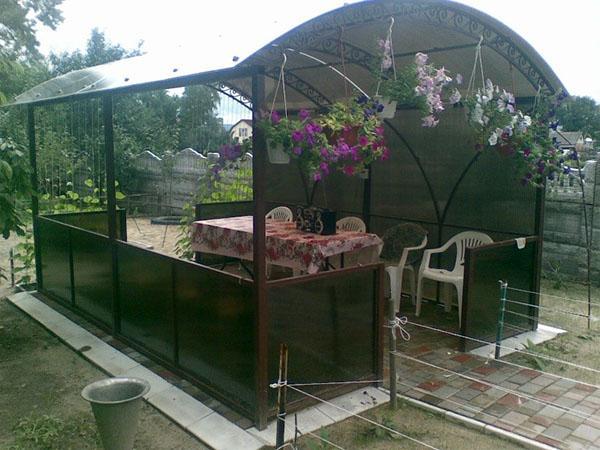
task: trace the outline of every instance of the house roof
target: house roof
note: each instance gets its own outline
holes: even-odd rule
[[[240,120],[231,126],[230,130],[234,128],[239,124],[241,123],[245,123],[251,127],[252,125],[252,120],[248,119],[242,119]]]
[[[534,97],[539,90],[551,92],[564,88],[552,70],[535,50],[517,34],[495,19],[470,7],[447,0],[369,0],[345,6],[310,20],[286,33],[247,57],[234,58],[231,49],[222,48],[217,53],[222,56],[217,61],[188,54],[165,58],[145,55],[76,71],[45,82],[18,96],[12,104],[39,103],[63,99],[99,95],[106,93],[169,87],[204,81],[211,78],[203,75],[225,71],[259,65],[265,67],[267,78],[265,89],[268,102],[273,100],[284,53],[287,60],[285,67],[288,108],[292,109],[328,104],[340,98],[349,96],[353,86],[373,94],[375,82],[370,68],[379,61],[377,41],[385,36],[393,18],[393,39],[396,64],[400,67],[411,62],[416,52],[428,52],[437,65],[443,65],[453,73],[462,73],[467,79],[473,68],[476,47],[481,38],[485,77],[521,97]],[[226,83],[249,99],[251,92],[251,82],[248,75]],[[274,105],[282,106],[280,89]]]

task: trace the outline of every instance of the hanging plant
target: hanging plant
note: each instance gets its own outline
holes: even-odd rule
[[[505,156],[514,158],[519,167],[519,176],[524,185],[543,186],[546,179],[553,179],[563,173],[568,173],[570,169],[568,159],[577,160],[577,155],[574,151],[566,159],[550,137],[549,128],[553,123],[552,118],[555,107],[564,97],[562,93],[550,98],[539,96],[530,115],[524,113],[516,107],[514,95],[494,84],[488,78],[484,87],[477,90],[474,95],[467,96],[464,102],[467,108],[467,118],[469,123],[476,131],[480,141],[477,145],[477,150],[482,151],[486,148],[494,149]]]
[[[376,101],[363,96],[347,102],[335,102],[327,112],[313,118],[308,110],[301,110],[296,118],[282,118],[276,111],[272,112],[269,118],[261,121],[259,125],[264,132],[267,142],[271,145],[279,145],[289,157],[297,162],[303,173],[312,181],[320,181],[334,171],[338,171],[350,176],[362,174],[375,160],[386,160],[390,155],[383,136],[384,130],[381,119],[377,114],[383,106]]]

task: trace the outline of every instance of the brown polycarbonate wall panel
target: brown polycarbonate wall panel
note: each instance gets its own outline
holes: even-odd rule
[[[171,362],[175,361],[174,330],[174,311],[172,294],[173,284],[171,259],[165,256],[119,242],[117,246],[119,263],[118,267],[120,318],[121,334],[127,338],[143,346],[152,352]]]
[[[111,255],[108,238],[82,230],[70,229],[73,266],[75,305],[97,320],[112,328],[113,320],[113,285]]]
[[[106,211],[94,211],[90,212],[83,212],[69,213],[46,215],[54,220],[102,235],[107,236],[108,234],[108,217]],[[124,209],[117,210],[117,227],[118,239],[122,240],[126,240],[126,213]]]
[[[463,301],[463,333],[468,337],[489,342],[495,342],[500,301],[500,280],[506,281],[510,287],[528,291],[536,291],[538,244],[537,238],[528,238],[526,247],[519,250],[514,240],[500,242],[468,250],[468,255],[465,265],[465,297]],[[507,302],[505,317],[504,338],[535,328],[536,308]],[[534,305],[539,305],[539,296],[520,292],[508,291],[508,300]],[[465,345],[468,350],[483,344],[465,339]],[[517,313],[512,315],[509,311]],[[527,319],[523,315],[532,318]]]
[[[176,311],[179,357],[179,365],[197,379],[229,399],[252,417],[256,402],[254,363],[255,359],[255,307],[252,295],[252,285],[234,276],[224,274],[184,261],[175,261],[174,295],[176,303]]]
[[[239,202],[215,203],[210,203],[196,204],[195,209],[195,216],[196,220],[206,220],[218,218],[252,215],[253,209],[253,202],[249,201],[237,201]]]
[[[37,217],[38,229],[39,249],[42,267],[43,292],[49,294],[56,299],[69,305],[72,301],[71,292],[71,276],[70,247],[69,228],[51,220],[46,219],[42,217]]]
[[[338,273],[332,272],[314,279],[310,275],[294,283],[269,283],[268,292],[269,314],[269,380],[275,382],[278,376],[279,347],[281,343],[287,344],[289,349],[288,378],[290,382],[305,383],[368,379],[376,374],[377,348],[377,298],[376,265],[365,269]],[[292,401],[302,398],[288,390],[288,399]],[[275,404],[276,390],[270,390],[271,407]],[[315,392],[318,388],[306,389]]]

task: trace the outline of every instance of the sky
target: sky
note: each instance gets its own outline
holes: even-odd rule
[[[37,30],[42,53],[69,51],[84,47],[92,29],[96,27],[105,33],[108,39],[127,48],[135,48],[140,41],[144,42],[142,49],[150,53],[169,55],[175,48],[207,57],[206,47],[231,49],[231,55],[208,55],[215,58],[246,56],[292,28],[318,15],[349,3],[338,0],[303,0],[299,2],[287,0],[177,0],[159,1],[137,0],[103,0],[99,3],[88,0],[65,0],[61,6],[65,20],[55,31],[45,28]],[[544,58],[556,73],[571,94],[592,96],[600,104],[600,32],[596,31],[600,24],[600,0],[459,0],[492,16],[511,28],[531,44]]]

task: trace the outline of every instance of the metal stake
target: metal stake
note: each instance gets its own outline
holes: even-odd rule
[[[276,440],[276,448],[281,448],[284,444],[286,409],[287,379],[288,357],[288,350],[287,345],[282,343],[280,346],[279,373],[278,388],[278,412],[277,417]]]
[[[397,387],[395,358],[396,346],[396,342],[395,321],[396,317],[395,310],[395,303],[393,297],[390,295],[389,306],[390,313],[389,314],[390,337],[389,342],[390,349],[389,350],[389,365],[390,387],[390,404],[393,409],[397,409]]]
[[[505,311],[506,305],[506,295],[507,291],[508,283],[500,280],[500,303],[498,315],[497,332],[496,336],[495,355],[495,359],[499,359],[501,350],[500,345],[503,336],[504,320]]]

